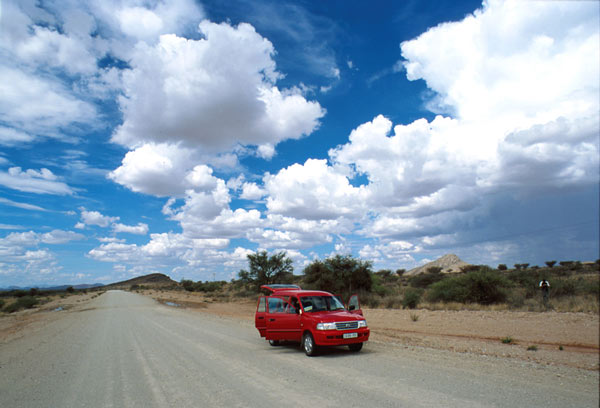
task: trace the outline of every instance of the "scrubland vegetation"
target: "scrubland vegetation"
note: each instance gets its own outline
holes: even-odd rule
[[[98,293],[92,297],[99,296],[102,292],[101,288],[91,289],[86,289],[76,290],[72,286],[60,291],[54,290],[43,290],[36,288],[32,288],[28,290],[20,290],[0,291],[0,312],[7,313],[13,313],[21,310],[34,308],[46,304],[54,297],[58,297],[65,298],[69,296],[88,293],[88,291],[93,291]]]
[[[547,261],[544,266],[531,266],[527,264],[516,264],[513,269],[501,264],[496,269],[483,265],[471,265],[464,267],[460,273],[442,273],[441,268],[433,267],[421,274],[413,276],[404,276],[405,271],[400,269],[395,272],[388,270],[372,271],[370,262],[346,256],[337,256],[323,260],[316,260],[305,268],[302,275],[294,275],[289,258],[283,253],[268,256],[266,252],[260,252],[249,256],[249,270],[241,270],[237,278],[229,282],[197,282],[182,280],[179,287],[184,290],[202,292],[216,300],[224,300],[242,297],[255,298],[260,291],[260,285],[274,283],[295,283],[306,289],[319,289],[346,296],[352,293],[360,293],[363,305],[373,308],[424,308],[434,310],[502,310],[578,312],[599,313],[600,291],[600,261],[585,264],[572,261]],[[539,283],[543,279],[550,281],[549,302],[544,305]]]

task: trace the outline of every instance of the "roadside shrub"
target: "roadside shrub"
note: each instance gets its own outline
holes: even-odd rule
[[[438,282],[444,279],[445,275],[442,274],[439,269],[428,268],[428,272],[416,275],[410,278],[409,282],[410,286],[417,288],[426,288],[436,282]]]
[[[539,291],[538,285],[543,275],[537,271],[532,271],[514,270],[509,272],[508,279],[518,285],[525,289],[525,298],[531,298],[537,295]]]
[[[594,295],[596,298],[600,300],[600,282],[598,281],[582,281],[580,284],[581,290],[583,293],[588,294]]]
[[[393,296],[390,296],[386,297],[384,303],[385,307],[389,309],[393,309],[400,308],[400,306],[402,306],[403,301],[402,297],[401,297],[397,295]]]
[[[412,309],[416,308],[420,302],[423,291],[419,289],[414,289],[410,288],[406,290],[402,303],[403,308],[407,308]]]
[[[6,302],[2,299],[0,299],[0,310],[4,307],[5,303]]]
[[[37,298],[30,296],[24,296],[19,298],[14,302],[4,308],[4,311],[8,313],[12,313],[22,309],[26,309],[33,308],[39,302]]]
[[[374,294],[365,292],[361,292],[360,299],[361,307],[377,308],[381,305],[381,301],[382,301],[381,297],[378,296]]]
[[[432,284],[430,289],[427,295],[427,299],[431,302],[442,302],[446,303],[451,302],[467,303],[468,295],[468,290],[465,284],[463,277],[451,277]]]
[[[514,341],[513,340],[510,336],[509,336],[502,338],[501,341],[503,344],[510,344]]]
[[[526,298],[525,295],[525,290],[521,288],[515,288],[510,291],[507,297],[507,303],[511,309],[518,309],[524,306]]]
[[[440,301],[445,302],[476,303],[486,305],[504,302],[507,297],[507,288],[511,286],[510,282],[503,276],[488,270],[481,270],[470,272],[465,275],[456,277],[450,277],[431,285],[428,295],[428,300],[432,302]]]
[[[70,286],[66,288],[66,291],[70,294],[74,293],[75,291],[74,287],[72,286]]]
[[[571,279],[558,279],[551,282],[550,291],[550,296],[553,297],[571,296],[576,294],[577,290],[577,282]]]
[[[186,280],[182,279],[181,282],[180,282],[184,289],[188,291],[193,291],[194,289],[194,282],[191,280]]]

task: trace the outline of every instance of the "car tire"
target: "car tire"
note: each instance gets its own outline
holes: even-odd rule
[[[302,346],[304,350],[306,355],[311,357],[316,355],[318,350],[317,346],[314,341],[314,339],[310,332],[306,332],[303,337]]]
[[[279,344],[281,343],[277,340],[269,340],[269,344],[274,347],[281,345]]]
[[[363,346],[363,345],[362,341],[361,343],[357,343],[351,344],[348,346],[351,352],[357,352],[361,350]]]

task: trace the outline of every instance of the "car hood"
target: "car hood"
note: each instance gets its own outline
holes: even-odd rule
[[[366,320],[363,316],[348,312],[349,311],[337,311],[333,312],[329,311],[322,311],[324,312],[306,313],[320,322],[326,323],[331,322],[351,321],[360,320]]]

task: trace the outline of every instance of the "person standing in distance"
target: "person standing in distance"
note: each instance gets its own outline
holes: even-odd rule
[[[550,286],[549,282],[545,279],[543,279],[543,280],[539,282],[539,286],[542,291],[543,299],[544,306],[547,306],[549,295],[549,290]]]

